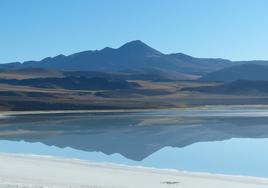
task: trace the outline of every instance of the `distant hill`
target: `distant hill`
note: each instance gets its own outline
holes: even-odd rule
[[[234,65],[232,61],[221,59],[197,58],[180,53],[176,54],[164,54],[156,50],[142,42],[137,40],[125,44],[119,48],[115,49],[107,47],[101,50],[79,52],[68,56],[60,55],[53,57],[48,57],[40,61],[28,61],[21,63],[17,63],[19,62],[4,64],[0,64],[0,69],[10,69],[33,68],[41,68],[54,69],[68,71],[104,71],[104,72],[132,70],[155,69],[164,71],[165,72],[170,71],[182,73],[200,75]]]
[[[268,66],[253,64],[247,63],[249,64],[245,64],[234,66],[220,70],[215,72],[209,73],[205,75],[201,78],[201,80],[206,81],[216,81],[229,82],[237,80],[268,80]]]
[[[263,95],[263,94],[267,95],[268,93],[268,81],[244,80],[240,80],[232,82],[227,82],[223,84],[221,84],[214,86],[207,86],[191,88],[184,88],[181,90],[186,91],[191,91],[204,93],[221,94],[225,94],[244,95]]]
[[[6,79],[0,79],[0,83],[5,84],[36,87],[43,88],[60,88],[76,90],[106,90],[125,89],[130,89],[139,87],[138,83],[133,82],[129,82],[120,80],[121,81],[116,81],[108,80],[104,78],[94,77],[95,78],[75,77],[65,77],[63,78],[41,78],[25,79],[21,80],[11,79],[10,80]]]

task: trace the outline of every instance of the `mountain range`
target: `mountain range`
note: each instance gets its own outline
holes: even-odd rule
[[[117,49],[107,47],[101,50],[85,51],[66,56],[64,55],[60,55],[53,57],[48,57],[38,61],[13,62],[13,63],[0,64],[0,69],[6,70],[28,68],[43,68],[68,71],[94,71],[111,72],[142,71],[149,72],[154,71],[167,73],[170,71],[182,74],[197,75],[202,75],[239,64],[251,63],[251,61],[241,61],[237,62],[218,58],[196,58],[182,53],[166,54],[162,53],[155,49],[138,40],[136,40],[125,44]],[[252,61],[254,64],[268,64],[268,61]]]

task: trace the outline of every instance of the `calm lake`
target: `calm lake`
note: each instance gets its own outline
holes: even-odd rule
[[[262,106],[232,106],[227,107],[221,106],[191,109],[164,110],[127,112],[103,112],[36,114],[6,115],[0,116],[0,153],[12,153],[46,155],[75,158],[97,162],[105,162],[139,166],[173,169],[188,171],[268,177],[268,107]]]

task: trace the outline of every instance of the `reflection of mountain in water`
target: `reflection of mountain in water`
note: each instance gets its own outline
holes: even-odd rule
[[[178,147],[183,147],[197,142],[206,141],[215,141],[233,138],[261,138],[268,137],[268,116],[256,117],[237,116],[233,115],[229,116],[222,115],[221,113],[211,116],[209,114],[202,116],[198,111],[182,113],[172,113],[123,113],[89,114],[63,114],[23,115],[15,116],[5,119],[1,119],[0,132],[0,139],[5,140],[24,140],[28,142],[41,142],[48,145],[54,145],[58,147],[69,147],[86,151],[100,151],[107,154],[119,153],[130,159],[137,160],[141,160],[160,149],[167,146]]]

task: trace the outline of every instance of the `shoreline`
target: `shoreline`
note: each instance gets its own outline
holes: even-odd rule
[[[65,187],[80,188],[84,187],[91,188],[131,188],[138,187],[143,188],[152,187],[156,188],[173,187],[190,188],[197,187],[216,188],[214,187],[223,188],[229,187],[242,188],[263,188],[268,186],[268,178],[249,177],[245,176],[226,175],[205,173],[187,172],[168,169],[161,169],[142,167],[137,167],[107,163],[96,163],[75,159],[61,158],[50,156],[26,155],[0,153],[0,188],[19,187],[31,188],[35,187],[50,188],[61,188]]]
[[[63,114],[74,113],[113,113],[113,112],[117,113],[140,112],[160,111],[176,110],[185,109],[207,109],[215,107],[219,108],[234,107],[238,108],[241,107],[251,108],[249,107],[261,108],[266,107],[268,110],[268,104],[261,105],[257,104],[259,105],[209,105],[191,106],[187,106],[172,108],[160,108],[132,109],[102,109],[90,110],[92,109],[86,110],[36,110],[28,111],[30,110],[24,111],[0,111],[0,115],[6,116],[7,115],[25,115],[44,114],[58,114],[65,113]]]

